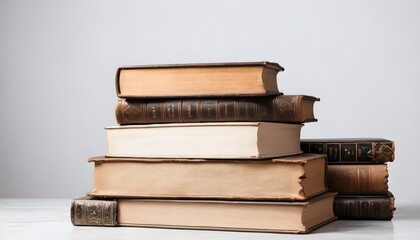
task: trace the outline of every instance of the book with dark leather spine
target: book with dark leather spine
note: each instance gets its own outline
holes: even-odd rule
[[[252,121],[256,122],[261,121],[289,123],[300,123],[317,121],[314,115],[314,104],[319,98],[303,95],[272,95],[274,96],[230,98],[187,98],[155,99],[118,99],[115,112],[117,121],[120,124],[172,123],[211,122],[245,121],[248,122]]]
[[[336,195],[334,202],[334,212],[336,216],[340,219],[349,219],[372,220],[391,220],[393,217],[395,209],[395,199],[392,193],[388,192],[387,194],[383,195]]]
[[[379,138],[326,138],[324,139],[301,139],[301,147],[302,151],[309,153],[326,154],[329,164],[375,164],[380,163],[393,162],[395,157],[394,154],[395,150],[395,146],[393,141],[387,139]]]

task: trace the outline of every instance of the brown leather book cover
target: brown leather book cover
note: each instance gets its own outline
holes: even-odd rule
[[[371,220],[391,220],[393,217],[395,209],[395,199],[392,193],[388,192],[387,194],[383,195],[336,195],[334,202],[334,212],[336,216],[340,219],[348,219]]]
[[[115,111],[118,124],[170,123],[195,122],[215,122],[238,121],[261,121],[291,123],[300,123],[317,121],[314,115],[314,104],[319,98],[303,95],[273,95],[275,96],[231,98],[183,98],[179,99],[175,98],[167,99],[119,99],[117,103]]]
[[[284,71],[285,69],[277,63],[273,62],[265,61],[256,61],[252,62],[234,62],[212,63],[192,63],[170,64],[160,64],[140,65],[136,65],[120,67],[119,70],[126,69],[152,69],[173,68],[191,68],[214,67],[234,67],[241,66],[245,67],[250,66],[264,66],[279,71]]]
[[[387,164],[382,164],[368,165],[328,165],[327,176],[327,184],[330,191],[338,192],[338,194],[386,194],[388,191],[388,173]]]
[[[369,164],[378,163],[393,162],[394,160],[395,145],[393,141],[381,138],[333,138],[329,139],[301,139],[301,148],[303,152],[308,153],[326,154],[329,164]]]

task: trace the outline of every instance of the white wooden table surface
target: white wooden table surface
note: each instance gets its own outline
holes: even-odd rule
[[[55,199],[0,199],[0,240],[27,239],[53,239],[57,240],[74,239],[84,239],[88,240],[97,239],[105,240],[110,239],[155,239],[216,239],[220,240],[227,239],[239,239],[243,240],[252,239],[363,239],[420,239],[420,203],[396,203],[397,210],[392,221],[362,221],[338,220],[318,229],[307,235],[240,232],[218,231],[188,230],[126,227],[88,227],[72,226],[70,219],[70,206],[71,200]]]

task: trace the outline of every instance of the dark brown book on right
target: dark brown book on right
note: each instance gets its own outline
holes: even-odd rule
[[[116,117],[119,124],[169,123],[218,122],[240,121],[253,122],[263,121],[287,123],[300,123],[317,121],[314,115],[314,104],[319,98],[303,95],[273,95],[275,96],[253,97],[229,98],[187,98],[157,99],[119,99],[116,106]]]
[[[395,209],[395,205],[394,203],[395,199],[392,193],[389,192],[385,195],[336,195],[334,202],[334,212],[336,216],[340,219],[352,219],[375,220],[392,220]]]
[[[394,162],[394,154],[395,146],[393,141],[387,139],[377,138],[334,138],[330,139],[301,139],[301,148],[303,152],[308,153],[327,154],[327,159],[329,164],[368,164],[377,163]]]

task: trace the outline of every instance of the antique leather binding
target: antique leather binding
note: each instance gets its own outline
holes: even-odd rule
[[[71,207],[71,220],[73,225],[96,226],[117,226],[117,201],[107,201],[95,200],[88,197],[83,197],[81,198],[72,200]]]
[[[387,164],[382,164],[368,165],[328,165],[327,176],[327,184],[330,191],[338,192],[338,194],[386,194],[388,190],[388,173]]]
[[[392,193],[388,192],[387,194],[383,195],[337,195],[334,201],[334,212],[336,216],[340,219],[353,219],[376,220],[392,220],[395,209],[395,205],[394,203],[395,199]]]
[[[393,141],[387,139],[377,138],[337,138],[333,139],[301,139],[301,150],[307,153],[313,153],[326,154],[329,164],[357,164],[361,163],[366,164],[391,162],[394,161],[394,156],[395,146]]]
[[[238,121],[264,121],[290,123],[299,123],[317,121],[314,116],[313,105],[319,98],[303,95],[279,95],[275,96],[253,97],[231,98],[192,98],[170,99],[119,99],[117,103],[115,112],[118,124],[125,124],[163,123],[168,122],[174,123],[191,122],[215,122]]]

